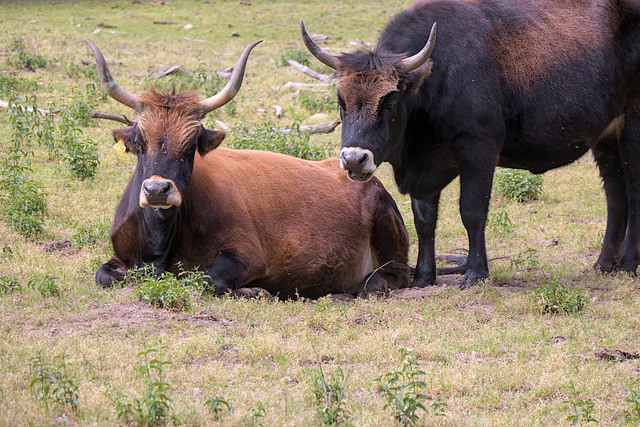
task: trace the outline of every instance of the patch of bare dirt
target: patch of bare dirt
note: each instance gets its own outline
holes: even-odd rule
[[[52,317],[47,324],[52,326],[29,327],[27,323],[24,327],[28,330],[49,334],[53,336],[81,329],[93,331],[98,330],[110,329],[114,331],[119,331],[133,329],[150,325],[160,330],[172,328],[182,325],[199,326],[207,328],[228,326],[231,322],[221,318],[211,311],[201,311],[195,314],[165,310],[151,307],[144,303],[137,301],[128,303],[101,305],[95,302],[83,312]]]
[[[79,251],[74,247],[71,241],[67,239],[62,239],[62,240],[46,242],[41,241],[35,242],[35,245],[39,247],[44,251],[48,253],[57,252],[61,252],[67,254],[73,254]]]
[[[640,359],[640,355],[636,352],[631,352],[622,350],[612,349],[600,349],[602,350],[597,350],[595,354],[597,359],[601,360],[622,361],[630,360],[635,359]]]

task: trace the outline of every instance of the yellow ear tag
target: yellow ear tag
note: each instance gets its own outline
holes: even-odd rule
[[[120,154],[126,157],[128,157],[129,153],[128,153],[124,143],[123,140],[118,140],[116,144],[115,144],[113,148]]]

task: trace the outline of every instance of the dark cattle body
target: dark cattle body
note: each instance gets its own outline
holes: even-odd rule
[[[114,257],[100,268],[96,275],[96,284],[107,287],[124,278],[127,269],[153,264],[158,274],[165,271],[179,273],[178,262],[186,270],[198,268],[206,273],[217,294],[256,295],[263,289],[282,298],[301,296],[315,298],[331,293],[347,293],[357,295],[381,294],[410,284],[410,270],[407,265],[408,237],[402,218],[392,198],[378,180],[363,185],[350,181],[335,159],[317,163],[268,152],[217,148],[225,136],[224,132],[205,129],[200,122],[207,113],[231,100],[240,88],[248,55],[255,43],[244,49],[228,85],[218,94],[201,102],[196,94],[147,92],[138,97],[119,88],[113,80],[98,48],[89,42],[96,58],[103,86],[113,98],[134,109],[137,115],[134,125],[113,131],[115,140],[137,156],[137,165],[117,209],[111,231]]]
[[[603,180],[609,210],[603,248],[594,268],[605,272],[618,271],[636,273],[640,257],[640,107],[638,90],[640,73],[640,1],[628,0],[474,0],[464,1],[436,0],[418,2],[392,19],[381,34],[376,49],[333,56],[312,43],[301,23],[302,39],[317,59],[336,70],[338,97],[343,122],[341,164],[354,180],[366,181],[384,160],[392,165],[399,191],[410,194],[420,248],[413,287],[435,284],[436,276],[434,242],[440,190],[460,175],[460,213],[469,238],[469,250],[463,287],[489,276],[484,233],[495,166],[525,169],[537,174],[573,162],[591,149]]]

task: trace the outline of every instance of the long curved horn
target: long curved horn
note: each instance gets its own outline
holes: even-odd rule
[[[302,38],[305,45],[312,55],[324,64],[335,70],[337,70],[340,64],[338,56],[329,53],[323,50],[318,46],[314,43],[310,36],[307,33],[304,24],[302,20],[300,20],[300,29]]]
[[[425,63],[430,56],[433,50],[435,43],[437,28],[437,23],[434,23],[431,29],[429,38],[427,42],[420,52],[410,57],[401,60],[399,64],[402,70],[407,73],[412,71],[416,69]]]
[[[119,87],[111,75],[104,57],[99,48],[92,42],[84,37],[84,40],[89,46],[93,52],[102,85],[110,97],[138,112],[140,108],[140,99],[136,96],[131,94]]]
[[[236,96],[240,89],[242,84],[247,61],[250,53],[254,47],[264,40],[258,40],[248,45],[244,50],[233,69],[233,71],[229,81],[221,91],[215,95],[199,102],[206,114],[224,105],[230,101]]]

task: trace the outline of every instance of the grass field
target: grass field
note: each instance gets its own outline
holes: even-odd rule
[[[249,130],[268,124],[276,128],[317,123],[337,118],[334,87],[285,88],[286,82],[319,83],[283,64],[288,57],[299,58],[303,48],[297,24],[303,18],[310,33],[325,33],[332,38],[322,47],[336,53],[374,43],[386,20],[409,5],[409,1],[155,1],[0,1],[0,99],[36,97],[38,108],[61,110],[49,148],[39,143],[44,137],[20,139],[20,149],[34,154],[20,158],[23,177],[36,185],[48,205],[41,232],[28,237],[7,224],[7,209],[20,201],[2,194],[4,220],[0,222],[0,425],[98,425],[131,424],[307,426],[335,422],[360,426],[401,425],[381,391],[404,365],[396,385],[415,384],[403,390],[405,408],[416,407],[419,425],[542,425],[637,425],[640,421],[640,359],[608,360],[600,356],[602,349],[636,352],[640,346],[640,300],[638,279],[624,275],[603,276],[592,272],[606,224],[606,205],[595,165],[590,157],[544,175],[544,190],[539,200],[522,203],[493,196],[486,234],[492,277],[481,285],[461,292],[456,285],[459,276],[442,277],[439,285],[425,290],[408,290],[381,300],[333,300],[282,302],[217,298],[190,291],[190,306],[181,310],[154,309],[140,300],[131,287],[108,290],[96,288],[93,277],[98,266],[112,256],[108,234],[115,208],[135,165],[135,157],[122,157],[114,150],[110,130],[118,126],[115,122],[93,121],[73,132],[58,130],[68,111],[87,109],[118,115],[131,115],[123,106],[103,97],[94,72],[93,59],[82,38],[89,38],[102,49],[116,81],[129,92],[140,93],[152,85],[196,89],[208,97],[221,84],[215,73],[233,65],[244,46],[257,39],[265,39],[250,56],[244,86],[235,100],[206,119],[208,127],[219,121],[231,129],[227,141],[233,144],[243,124]],[[436,250],[449,255],[468,245],[457,209],[457,180],[443,192]],[[410,256],[414,264],[418,247],[408,198],[397,193],[388,165],[378,173],[403,213],[412,241]],[[16,117],[5,108],[0,113],[0,169],[5,168],[16,139]],[[99,162],[92,178],[78,179],[91,171],[55,138],[65,134],[81,149],[97,151]],[[558,313],[545,312],[544,290],[568,290],[559,300],[570,305]],[[312,145],[339,145],[339,127],[336,133],[311,136]],[[180,72],[152,80],[152,75],[173,64],[182,67]],[[310,67],[326,74],[330,70],[310,60]],[[401,349],[411,349],[402,365]],[[276,118],[274,106],[282,107],[283,114]]]

